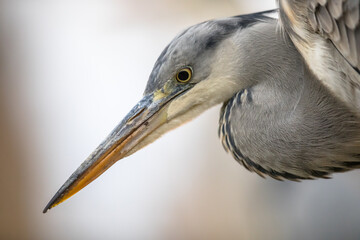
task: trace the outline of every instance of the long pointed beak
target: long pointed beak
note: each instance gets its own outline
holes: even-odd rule
[[[178,85],[171,88],[171,91],[168,92],[163,89],[151,94],[144,96],[142,100],[138,102],[121,122],[97,148],[78,168],[62,186],[46,206],[43,211],[43,213],[64,201],[72,196],[98,177],[116,162],[121,159],[133,153],[143,147],[142,140],[162,125],[167,122],[166,106],[174,99],[185,92],[190,89],[190,85]]]

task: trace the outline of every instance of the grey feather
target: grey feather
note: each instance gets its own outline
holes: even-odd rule
[[[358,57],[357,52],[358,54],[357,48],[355,35],[354,30],[350,29],[348,29],[348,33],[349,47],[351,49],[350,53],[348,57],[349,62],[353,65],[356,66],[358,65]]]
[[[356,6],[349,9],[348,10],[345,14],[345,22],[347,27],[351,29],[355,29],[358,26],[359,22],[359,6]]]
[[[337,47],[342,54],[348,59],[348,57],[350,53],[350,49],[348,37],[347,29],[345,25],[345,23],[343,19],[340,19],[338,24],[340,32],[340,37],[341,35],[340,41],[334,42]]]
[[[318,11],[316,15],[321,29],[325,31],[327,33],[331,33],[333,30],[333,22],[330,15],[325,6],[320,6]]]
[[[315,32],[319,30],[318,26],[318,22],[314,12],[310,12],[312,13],[309,13],[309,23],[310,23],[312,28]]]
[[[333,18],[332,17],[333,27],[333,31],[331,33],[332,37],[332,41],[336,42],[340,41],[341,37],[339,28],[337,23],[335,19]]]
[[[331,14],[335,20],[341,17],[343,12],[342,8],[343,0],[329,0],[328,3],[328,9]]]

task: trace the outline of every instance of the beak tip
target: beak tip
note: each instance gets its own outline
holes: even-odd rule
[[[43,213],[45,213],[49,210],[63,201],[62,199],[63,193],[62,195],[63,191],[61,187],[60,189],[52,198],[48,203],[43,210]]]
[[[42,212],[44,214],[50,209],[47,207],[45,207]]]
[[[45,214],[46,212],[55,206],[54,203],[53,198],[45,207],[42,212],[43,213]]]
[[[44,214],[49,210],[52,208],[52,201],[50,201],[43,210],[42,213],[44,213]]]

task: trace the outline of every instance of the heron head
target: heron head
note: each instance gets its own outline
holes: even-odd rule
[[[227,100],[240,88],[237,77],[239,62],[234,60],[238,50],[237,43],[232,37],[241,27],[242,20],[235,17],[221,20],[204,22],[189,28],[178,35],[174,39],[163,51],[156,62],[149,78],[143,97],[111,133],[70,177],[54,196],[44,210],[44,212],[75,194],[105,171],[117,161],[137,151],[158,138],[170,130],[197,116],[205,110],[214,105]]]

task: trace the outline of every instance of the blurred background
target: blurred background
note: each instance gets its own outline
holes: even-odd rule
[[[103,139],[141,97],[153,65],[161,51],[178,32],[189,26],[205,20],[276,8],[275,1],[215,0],[133,0],[0,0],[0,228],[0,239],[129,239],[133,240],[198,239],[360,239],[360,171],[334,175],[332,180],[305,181],[298,183],[261,178],[243,168],[224,151],[217,136],[219,105],[190,123],[167,134],[153,144],[116,164],[98,179],[69,200],[43,215],[42,211],[48,201],[69,176]]]

